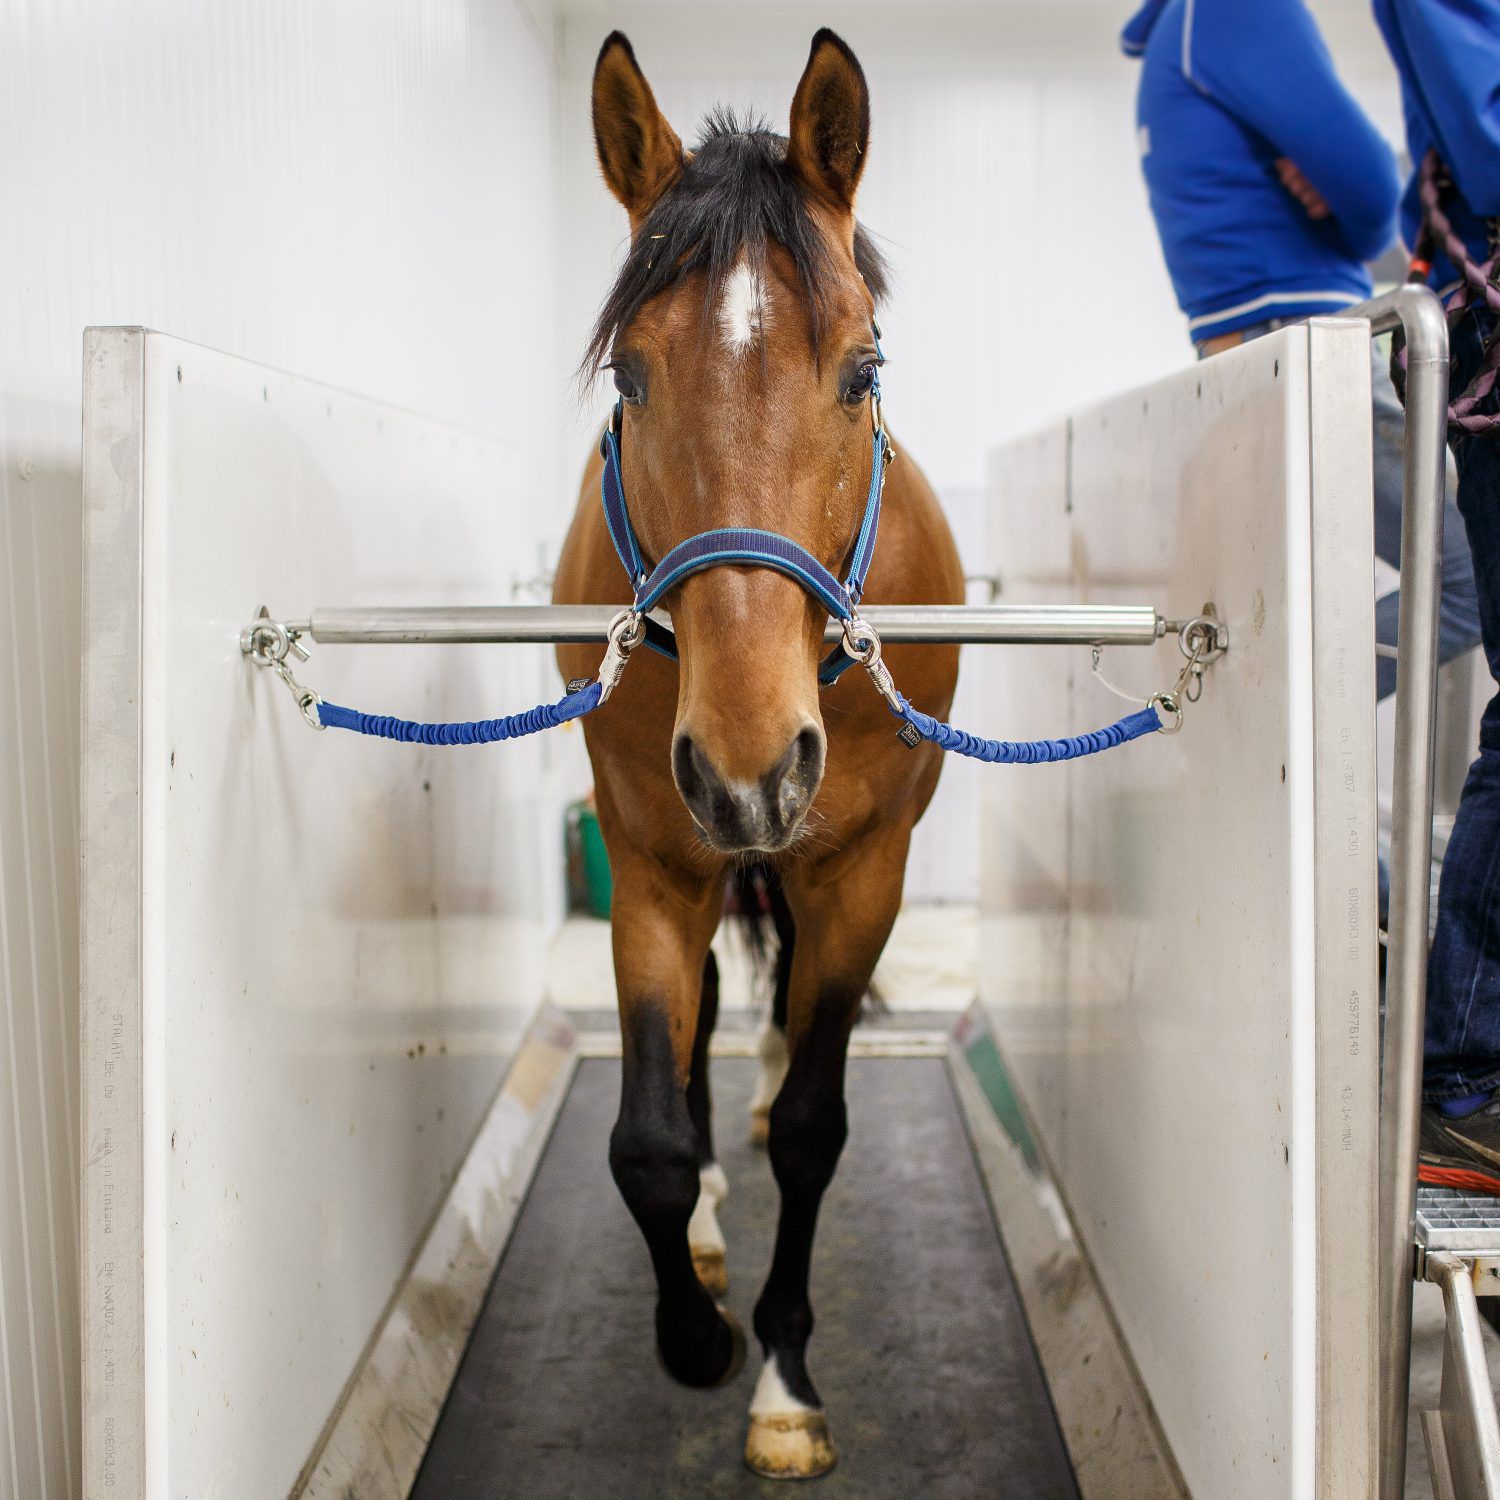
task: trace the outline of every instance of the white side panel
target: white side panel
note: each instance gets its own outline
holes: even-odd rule
[[[538,572],[540,545],[561,535],[560,475],[574,479],[582,452],[557,446],[564,363],[558,353],[556,117],[551,0],[363,0],[341,3],[10,0],[0,7],[0,201],[8,205],[0,271],[0,1500],[76,1500],[81,1491],[79,1363],[78,797],[82,330],[90,324],[145,323],[362,390],[505,439],[537,495],[504,555],[503,589]],[[555,862],[537,883],[560,888]]]
[[[986,781],[981,981],[1006,1053],[1191,1492],[1216,1499],[1365,1495],[1372,1464],[1375,1101],[1372,614],[1370,564],[1368,353],[1362,325],[1319,326],[1311,376],[1308,330],[1293,329],[1087,411],[996,456],[993,554],[1012,600],[1146,601],[1179,618],[1214,600],[1233,640],[1182,731],[1069,765],[995,773]],[[1094,729],[1127,709],[1092,678],[1087,654],[1019,650],[989,653],[989,732],[1016,737]],[[1170,685],[1182,661],[1174,639],[1150,651],[1105,652],[1107,675],[1146,694]]]
[[[129,1464],[144,1427],[146,1495],[256,1497],[286,1493],[319,1436],[477,1128],[542,988],[546,899],[536,880],[552,756],[541,739],[488,749],[414,748],[306,726],[282,685],[241,659],[236,634],[259,602],[287,610],[314,600],[475,603],[501,597],[511,524],[532,502],[502,445],[160,335],[145,334],[140,436],[107,446],[141,456],[138,494],[91,470],[86,782],[118,773],[113,755],[130,737],[93,732],[129,718],[138,727],[140,797],[86,803],[86,1024],[91,1064],[85,1103],[90,1140],[110,1130],[109,1184],[93,1159],[87,1171],[85,1343],[94,1373],[120,1307],[141,1294],[144,1359],[89,1382],[85,1489],[108,1494],[104,1452]],[[556,690],[545,650],[457,648],[324,649],[299,673],[334,701],[415,718],[474,718],[530,705]],[[92,337],[91,452],[127,407],[108,402],[102,379],[139,334],[106,329]],[[93,965],[94,944],[120,941],[104,880],[117,882],[118,912],[128,926],[139,883],[139,968]],[[139,690],[100,653],[131,653],[128,603],[139,593]],[[105,1232],[114,1237],[113,1282],[99,1280]],[[140,1110],[127,1103],[138,1067]]]

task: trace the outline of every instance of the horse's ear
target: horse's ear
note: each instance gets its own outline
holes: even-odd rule
[[[863,169],[870,128],[869,92],[863,72],[852,50],[831,30],[823,27],[813,39],[810,55],[791,107],[787,162],[807,187],[836,206],[851,211]]]
[[[598,157],[606,183],[626,209],[635,228],[664,191],[678,179],[684,163],[681,141],[660,111],[627,38],[617,30],[606,39],[596,62],[592,87],[592,114]]]

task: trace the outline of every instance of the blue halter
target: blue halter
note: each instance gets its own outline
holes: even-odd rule
[[[853,541],[847,576],[843,582],[803,546],[780,533],[749,527],[724,527],[701,532],[677,543],[649,571],[628,514],[621,467],[622,400],[617,401],[599,447],[604,460],[601,482],[602,505],[611,540],[634,589],[633,612],[645,621],[645,643],[672,660],[678,659],[673,634],[646,616],[671,589],[693,574],[722,564],[769,568],[791,577],[847,628],[854,623],[876,543],[886,466],[894,456],[881,416],[878,363],[881,358],[878,326],[873,327],[877,360],[870,396],[873,428],[871,473],[864,511]],[[827,687],[858,659],[837,646],[820,664],[819,682]]]

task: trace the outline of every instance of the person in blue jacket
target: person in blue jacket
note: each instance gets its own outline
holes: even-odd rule
[[[1500,698],[1494,696],[1481,721],[1479,752],[1466,780],[1444,862],[1428,976],[1420,1178],[1428,1181],[1500,1194],[1500,836]],[[1419,169],[1429,149],[1435,150],[1451,181],[1442,205],[1475,265],[1491,261],[1500,232],[1500,0],[1375,0],[1374,12],[1400,76],[1410,156]],[[1458,474],[1457,499],[1473,553],[1484,646],[1491,673],[1500,682],[1500,432],[1472,434],[1449,428]],[[1498,321],[1480,299],[1450,329],[1452,395],[1465,391],[1482,366]],[[1422,212],[1414,173],[1402,203],[1402,234],[1410,247],[1419,243]],[[1445,292],[1459,275],[1450,258],[1433,257],[1429,282]],[[1480,414],[1500,412],[1500,390],[1480,403]]]
[[[1366,266],[1393,243],[1399,186],[1393,153],[1341,82],[1313,18],[1302,0],[1147,0],[1123,29],[1121,46],[1143,62],[1137,102],[1138,141],[1149,200],[1174,288],[1200,356],[1217,353],[1302,318],[1337,311],[1367,299],[1373,288]],[[1383,359],[1372,361],[1375,551],[1394,568],[1400,565],[1403,414]],[[1441,654],[1445,662],[1480,643],[1475,587],[1462,524],[1451,493],[1445,510]],[[1393,692],[1399,596],[1391,592],[1376,604],[1377,641],[1391,650],[1377,659],[1377,692],[1382,698]]]

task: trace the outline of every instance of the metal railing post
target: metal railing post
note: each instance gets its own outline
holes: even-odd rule
[[[1413,1229],[1420,1120],[1427,966],[1442,514],[1445,474],[1448,391],[1448,330],[1440,300],[1427,288],[1408,285],[1347,311],[1349,316],[1369,320],[1372,336],[1401,326],[1407,345],[1400,613],[1398,627],[1396,709],[1385,1021],[1380,1109],[1379,1220],[1381,1231],[1379,1322],[1380,1392],[1380,1494],[1383,1500],[1402,1500],[1405,1480],[1413,1273]]]

